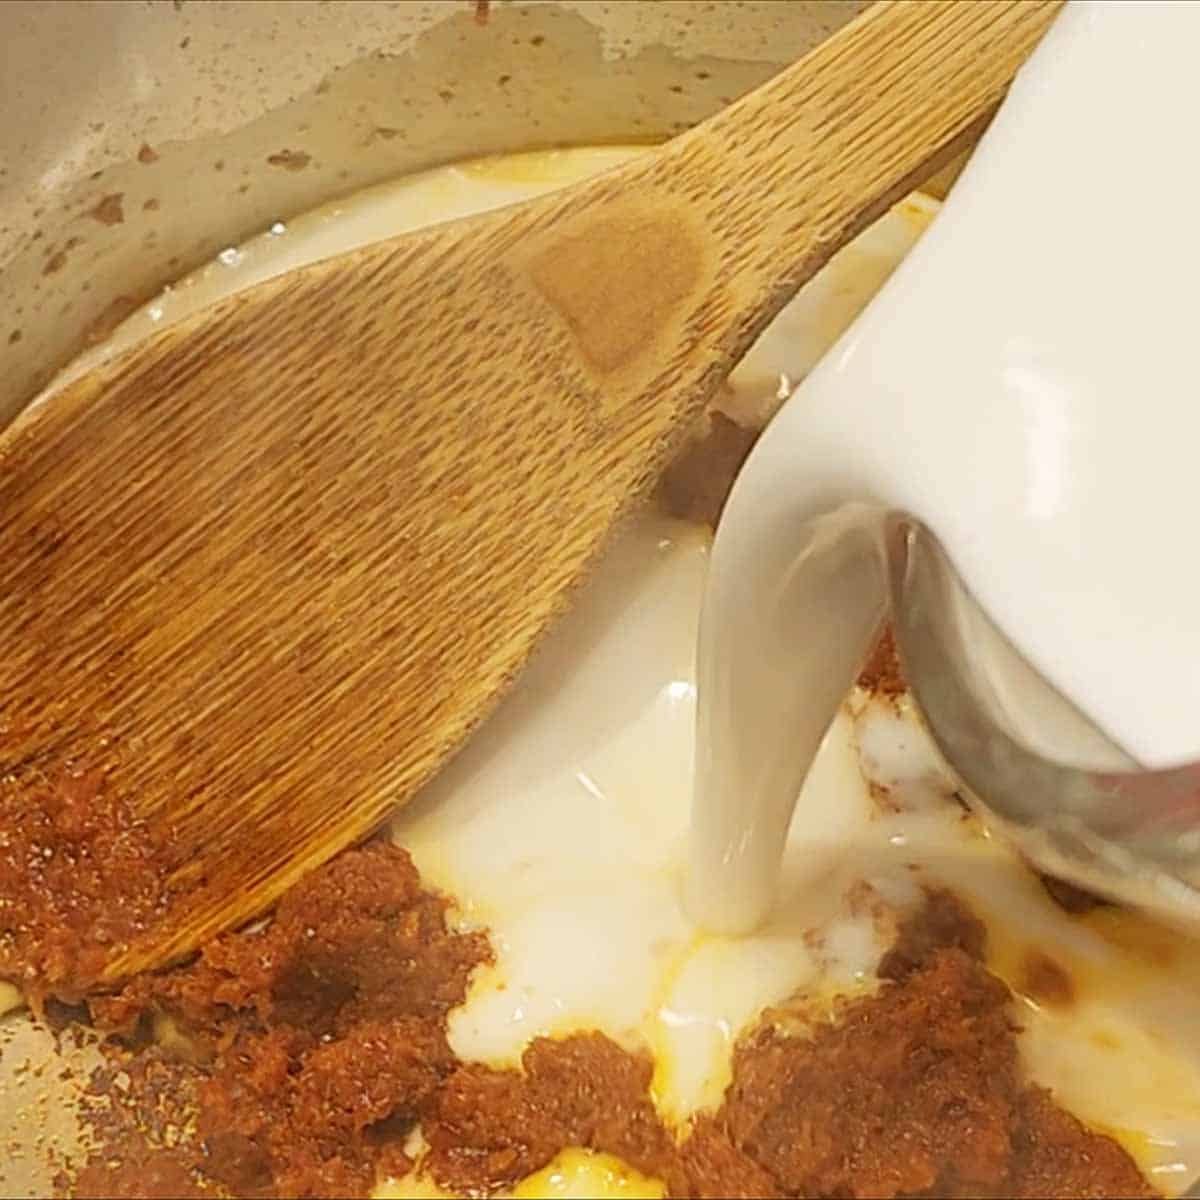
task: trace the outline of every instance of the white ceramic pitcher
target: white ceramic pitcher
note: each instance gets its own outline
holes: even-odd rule
[[[870,306],[785,405],[757,445],[731,495],[716,541],[702,627],[696,804],[690,906],[707,925],[732,932],[754,926],[770,905],[785,832],[802,782],[829,722],[862,664],[889,604],[910,682],[943,753],[971,790],[1042,866],[1079,882],[1200,925],[1200,787],[1187,763],[1200,759],[1200,560],[1191,531],[1200,510],[1200,405],[1197,393],[1200,161],[1199,4],[1097,1],[1071,4],[1027,65],[934,225]]]

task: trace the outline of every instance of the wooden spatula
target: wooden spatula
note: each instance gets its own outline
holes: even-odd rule
[[[174,822],[187,853],[172,910],[140,940],[113,950],[106,979],[165,962],[266,908],[301,875],[366,833],[415,792],[491,709],[625,510],[651,483],[689,423],[767,322],[832,253],[977,132],[1059,7],[1058,0],[912,0],[878,4],[781,75],[659,151],[587,184],[514,209],[377,244],[274,279],[217,305],[106,363],[24,414],[0,439],[0,726],[5,766],[87,756],[103,743],[108,786],[154,821]]]

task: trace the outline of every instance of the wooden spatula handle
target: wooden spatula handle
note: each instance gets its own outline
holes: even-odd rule
[[[883,0],[797,63],[718,114],[703,129],[682,134],[654,166],[666,174],[673,159],[694,162],[688,177],[704,185],[703,202],[720,216],[711,222],[726,254],[738,255],[740,273],[752,264],[765,281],[775,282],[781,274],[779,247],[793,245],[798,270],[804,272],[805,247],[846,241],[846,221],[864,225],[906,188],[990,117],[1016,72],[1051,23],[1064,0]],[[872,212],[861,210],[865,197],[877,196]]]
[[[1063,0],[883,0],[797,63],[696,129],[683,134],[652,160],[633,163],[611,176],[613,195],[600,205],[592,189],[582,210],[571,215],[572,197],[551,199],[552,229],[513,254],[526,263],[535,286],[565,318],[608,396],[631,398],[653,379],[667,386],[703,363],[686,364],[663,350],[678,347],[678,320],[687,326],[686,351],[720,373],[729,369],[787,300],[841,246],[975,136],[993,113],[1016,71],[1062,6]],[[626,300],[617,313],[609,298],[618,287]],[[639,399],[653,399],[653,385]]]

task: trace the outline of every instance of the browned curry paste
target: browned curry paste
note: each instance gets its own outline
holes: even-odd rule
[[[843,1003],[833,1019],[814,1023],[802,1000],[765,1014],[736,1046],[731,1084],[719,1111],[699,1117],[679,1140],[663,1125],[650,1098],[651,1062],[596,1032],[532,1042],[518,1071],[458,1061],[446,1041],[446,1014],[464,1000],[473,970],[492,958],[485,934],[455,932],[446,923],[447,900],[427,890],[405,851],[379,840],[343,853],[288,892],[267,924],[214,939],[191,964],[135,979],[117,995],[90,997],[91,1021],[110,1033],[106,1065],[92,1078],[82,1115],[95,1149],[77,1171],[59,1177],[60,1193],[75,1196],[368,1196],[380,1175],[402,1176],[413,1166],[405,1147],[418,1124],[427,1143],[421,1167],[452,1193],[483,1196],[509,1187],[572,1145],[604,1151],[665,1182],[673,1197],[1155,1196],[1120,1145],[1085,1128],[1020,1076],[1010,992],[982,966],[986,930],[948,892],[930,892],[879,966],[879,992]],[[96,776],[68,773],[56,779],[10,781],[0,796],[0,977],[71,999],[86,988],[111,944],[134,936],[164,904],[162,870],[173,849],[105,795]],[[868,682],[886,694],[898,674],[887,645],[873,659]]]
[[[189,966],[137,978],[118,995],[90,1000],[95,1023],[118,1034],[131,1048],[147,1042],[156,1018],[160,1037],[147,1048],[115,1052],[114,1066],[154,1067],[116,1100],[122,1116],[90,1121],[102,1142],[69,1192],[93,1196],[178,1194],[177,1178],[163,1194],[146,1191],[144,1142],[163,1141],[162,1133],[147,1132],[140,1112],[155,1095],[171,1092],[190,1114],[170,1128],[174,1166],[185,1167],[192,1188],[213,1184],[240,1196],[366,1196],[380,1173],[403,1174],[410,1166],[403,1150],[405,1136],[425,1114],[457,1065],[445,1037],[445,1014],[463,1000],[472,969],[492,956],[484,934],[453,934],[445,924],[446,900],[425,890],[407,853],[383,841],[344,853],[289,891],[265,928],[218,937]],[[106,1075],[94,1081],[98,1101],[115,1098]],[[172,1066],[163,1053],[174,1041],[186,1058]],[[164,1016],[187,1037],[161,1037]]]
[[[26,765],[16,770],[0,770],[0,980],[13,980],[37,1006],[46,994],[73,1001],[88,990],[115,949],[133,941],[162,915],[168,899],[166,879],[176,860],[171,831],[159,823],[140,822],[125,803],[105,791],[101,769],[80,769],[69,765]]]
[[[739,1042],[724,1105],[696,1122],[680,1144],[663,1125],[650,1099],[651,1063],[596,1032],[532,1042],[518,1071],[458,1062],[445,1041],[445,1016],[464,996],[472,969],[491,957],[485,937],[448,931],[443,900],[424,890],[405,851],[378,842],[342,855],[289,893],[266,929],[218,938],[193,965],[136,980],[119,995],[90,1002],[96,1023],[118,1032],[108,1067],[95,1076],[87,1120],[100,1144],[77,1178],[61,1180],[63,1193],[78,1196],[367,1196],[379,1174],[403,1175],[411,1164],[404,1150],[406,1135],[420,1122],[429,1146],[422,1165],[445,1189],[480,1196],[511,1186],[572,1144],[605,1151],[666,1182],[672,1196],[1154,1196],[1119,1145],[1086,1129],[1020,1076],[1008,990],[980,964],[985,930],[946,892],[932,892],[881,964],[879,993],[844,1004],[835,1021],[793,1032],[805,1009],[776,1009]],[[151,1014],[169,1014],[190,1036],[148,1041]]]

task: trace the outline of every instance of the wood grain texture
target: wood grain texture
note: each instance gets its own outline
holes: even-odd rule
[[[623,513],[651,484],[687,425],[763,326],[830,255],[980,128],[1059,6],[1056,0],[905,0],[877,5],[789,70],[657,153],[584,185],[511,210],[374,245],[267,282],[141,344],[25,414],[0,440],[0,766],[102,757],[110,785],[135,798],[140,811],[174,822],[189,853],[171,918],[147,940],[114,951],[109,978],[180,956],[210,934],[258,914],[303,873],[370,830],[428,778],[490,709]]]

